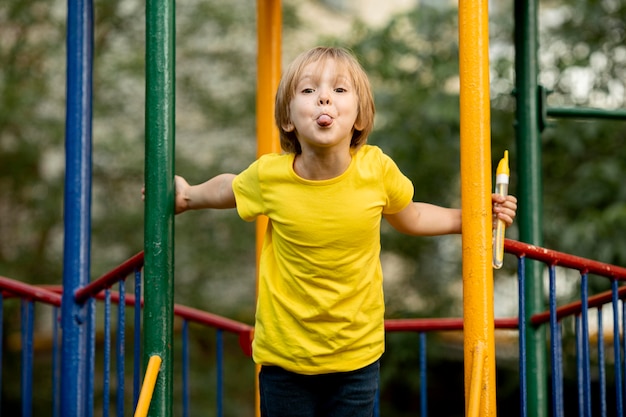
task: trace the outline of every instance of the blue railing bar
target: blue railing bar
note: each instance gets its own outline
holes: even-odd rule
[[[135,278],[134,291],[135,295],[134,306],[134,344],[133,363],[134,367],[133,374],[133,409],[136,409],[140,391],[140,380],[141,370],[140,366],[141,362],[141,270],[137,269],[135,271]]]
[[[584,341],[581,316],[577,315],[575,318],[575,332],[576,354],[576,378],[578,393],[578,415],[581,417],[587,416],[586,411],[585,387],[584,366],[584,360],[583,349]]]
[[[626,407],[626,301],[622,300],[622,329],[624,348],[622,351],[623,354],[622,359],[622,364],[624,368],[624,372],[622,375],[622,408]]]
[[[53,409],[52,413],[53,417],[59,417],[60,413],[59,385],[61,381],[60,378],[60,360],[59,337],[58,333],[60,320],[60,309],[54,305],[52,318],[53,320],[52,326],[53,332],[53,337],[52,352],[53,356],[52,365],[52,395],[53,401],[52,405]]]
[[[520,363],[519,367],[520,373],[520,417],[527,417],[527,380],[526,371],[527,367],[526,350],[526,326],[527,328],[525,301],[525,256],[520,256],[518,259],[518,323],[519,345],[519,359]]]
[[[419,351],[420,353],[419,359],[420,367],[420,394],[421,402],[420,406],[421,412],[421,417],[427,417],[428,413],[428,405],[427,400],[428,396],[427,383],[427,342],[426,333],[422,332],[419,333],[420,347]]]
[[[565,417],[564,400],[564,388],[563,355],[563,327],[561,323],[558,323],[558,329],[557,333],[558,343],[557,355],[558,361],[558,390],[559,396],[557,397],[559,404],[560,412],[559,417]]]
[[[52,336],[54,340],[52,342],[52,353],[54,356],[52,359],[52,394],[53,398],[52,405],[52,417],[59,417],[61,414],[61,391],[59,388],[61,385],[61,346],[59,334],[59,330],[61,327],[61,307],[54,306],[54,312],[52,316],[53,323],[52,324]]]
[[[189,342],[188,321],[183,319],[182,336],[182,389],[183,417],[189,417]]]
[[[33,344],[34,322],[34,302],[23,299],[21,301],[21,341],[22,347],[21,355],[22,361],[21,365],[22,375],[21,385],[22,405],[22,417],[32,417],[33,359]]]
[[[3,311],[4,309],[4,298],[0,290],[0,347],[4,347],[3,333],[4,335],[4,325],[3,327],[4,319]],[[2,366],[3,362],[2,357],[4,349],[0,348],[0,393],[2,392],[2,374],[3,368]],[[2,397],[0,394],[0,410],[2,409]]]
[[[217,397],[217,406],[216,417],[223,417],[223,362],[224,358],[223,351],[223,330],[217,328],[216,333],[216,353],[217,387],[216,391]]]
[[[118,319],[117,330],[117,347],[116,351],[117,355],[117,379],[118,383],[117,394],[117,417],[124,417],[125,377],[124,373],[125,371],[125,308],[126,307],[125,300],[126,293],[125,288],[125,281],[121,280],[119,283]]]
[[[613,319],[613,328],[614,358],[614,373],[616,396],[616,405],[617,417],[623,417],[623,408],[622,379],[620,365],[621,367],[620,341],[618,335],[620,334],[619,321],[619,313],[618,284],[617,280],[612,280],[612,297]]]
[[[109,417],[110,386],[111,340],[111,326],[110,322],[111,310],[111,292],[109,288],[105,289],[104,312],[104,333],[103,376],[103,417]]]
[[[597,343],[598,355],[599,387],[600,393],[599,397],[600,399],[600,413],[601,417],[606,417],[607,413],[606,394],[607,396],[606,385],[606,377],[605,362],[604,345],[603,316],[602,307],[597,308],[598,320],[598,339]]]
[[[87,323],[87,329],[86,352],[85,356],[88,366],[89,373],[86,377],[86,401],[87,407],[85,411],[85,417],[93,417],[94,409],[94,400],[95,362],[96,330],[96,299],[91,299],[86,303]],[[61,383],[65,383],[63,379]]]
[[[558,358],[558,336],[557,338],[558,326],[556,312],[556,290],[555,267],[550,265],[549,272],[549,300],[550,322],[550,349],[551,357],[552,379],[552,398],[553,416],[560,417],[561,415],[558,398],[559,398],[559,387],[558,383],[559,379]]]
[[[581,306],[582,310],[581,319],[581,327],[582,333],[581,338],[582,360],[583,404],[584,416],[591,417],[591,399],[590,364],[589,341],[588,305],[588,274],[584,272],[581,276]]]

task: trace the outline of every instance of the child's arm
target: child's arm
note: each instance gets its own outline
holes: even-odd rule
[[[400,212],[393,214],[387,214],[384,216],[387,220],[396,230],[410,235],[421,236],[431,236],[461,233],[461,210],[446,208],[430,204],[417,202],[413,202]],[[516,214],[517,204],[517,199],[513,196],[501,196],[497,194],[492,194],[493,208],[493,212],[497,217],[505,222],[507,226],[511,225]]]
[[[203,183],[192,186],[183,178],[179,176],[175,176],[175,185],[176,189],[175,202],[175,213],[177,214],[189,210],[212,208],[217,209],[236,208],[236,203],[234,193],[232,189],[232,184],[235,174],[221,174]]]

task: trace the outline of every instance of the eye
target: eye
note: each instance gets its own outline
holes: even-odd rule
[[[310,94],[314,92],[314,89],[312,88],[305,88],[300,91],[304,94]]]
[[[337,87],[336,89],[335,87],[335,92],[339,93],[343,93],[347,91],[347,89],[342,87]]]

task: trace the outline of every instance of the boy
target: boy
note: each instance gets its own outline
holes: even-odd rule
[[[413,201],[413,184],[379,148],[365,144],[373,123],[375,109],[368,78],[355,58],[344,49],[318,47],[302,54],[287,68],[278,88],[275,115],[284,154],[264,155],[238,175],[222,174],[202,184],[191,186],[181,177],[176,177],[176,214],[191,209],[216,208],[236,208],[243,220],[252,221],[260,215],[268,215],[269,221],[261,255],[253,357],[261,367],[260,378],[261,412],[264,417],[336,417],[372,416],[379,372],[379,359],[384,350],[384,308],[380,256],[380,225],[382,216],[399,232],[420,236],[461,233],[461,211]],[[509,226],[516,215],[516,198],[494,196],[494,214]]]

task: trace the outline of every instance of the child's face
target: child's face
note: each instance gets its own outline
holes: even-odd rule
[[[303,150],[308,149],[330,148],[340,146],[349,148],[358,113],[358,99],[353,82],[348,71],[332,59],[314,62],[305,67],[296,85],[296,91],[289,105],[290,115],[290,124],[282,127],[287,131],[294,131]]]

